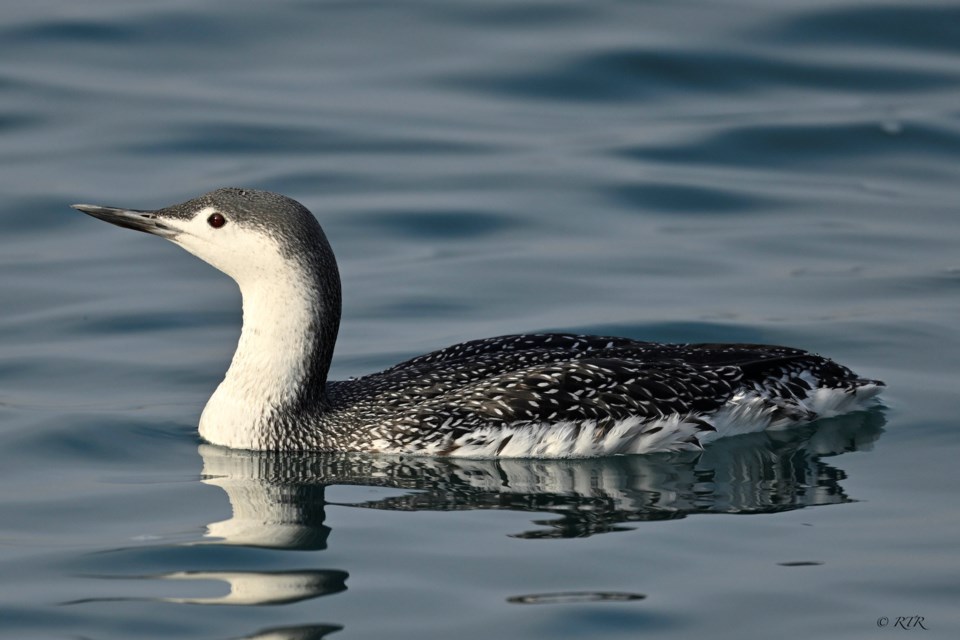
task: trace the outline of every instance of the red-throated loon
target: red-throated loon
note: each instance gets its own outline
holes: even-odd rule
[[[575,457],[695,449],[719,437],[789,426],[866,407],[884,383],[862,378],[831,360],[795,348],[749,344],[660,344],[623,338],[566,334],[511,335],[465,342],[412,359],[381,372],[346,381],[327,381],[341,314],[340,278],[333,252],[317,220],[302,204],[284,196],[259,190],[224,188],[154,212],[77,204],[74,208],[110,223],[167,238],[230,276],[240,285],[243,301],[243,329],[230,368],[203,411],[198,431],[207,442],[228,447],[258,450],[352,451],[473,457]]]

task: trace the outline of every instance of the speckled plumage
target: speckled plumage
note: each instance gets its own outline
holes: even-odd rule
[[[757,397],[768,426],[809,421],[819,416],[805,402],[816,388],[831,389],[851,397],[878,383],[857,378],[850,370],[824,358],[796,349],[766,345],[728,344],[658,344],[622,338],[566,334],[529,334],[497,337],[459,344],[409,360],[382,372],[349,381],[329,383],[329,405],[315,418],[323,427],[301,435],[311,440],[305,448],[341,450],[360,449],[397,453],[428,452],[439,455],[467,455],[488,444],[486,455],[505,455],[515,433],[542,425],[570,424],[565,441],[574,442],[589,428],[590,444],[567,455],[637,452],[697,448],[721,434],[711,418],[736,397]],[[637,423],[611,443],[602,443],[618,426],[635,419]]]
[[[302,205],[282,196],[253,190],[222,189],[170,208],[146,212],[77,205],[79,209],[115,224],[160,235],[175,242],[234,277],[244,295],[244,330],[229,372],[204,411],[200,434],[217,444],[255,449],[376,452],[479,457],[571,457],[695,449],[718,437],[787,426],[863,407],[883,387],[879,381],[863,379],[828,359],[794,348],[747,344],[658,344],[622,338],[564,334],[513,335],[465,342],[406,361],[384,371],[348,381],[326,381],[340,319],[340,283],[334,256],[318,223]],[[225,215],[227,231],[211,230],[203,222],[215,213]]]

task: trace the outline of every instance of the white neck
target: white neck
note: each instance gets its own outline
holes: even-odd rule
[[[303,274],[292,269],[289,263],[274,264],[269,277],[262,277],[241,285],[243,301],[243,326],[237,349],[224,379],[206,405],[199,424],[200,435],[211,443],[232,448],[253,449],[274,448],[278,434],[270,433],[269,417],[278,409],[295,401],[304,384],[315,382],[309,378],[318,340],[317,293],[312,284],[304,280]]]

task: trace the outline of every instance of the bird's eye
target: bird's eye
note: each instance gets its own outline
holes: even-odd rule
[[[213,213],[208,217],[207,221],[210,226],[217,229],[222,227],[225,225],[226,221],[225,217],[219,213]]]

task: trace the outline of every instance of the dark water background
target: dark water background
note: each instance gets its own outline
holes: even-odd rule
[[[924,616],[925,637],[956,637],[960,628],[957,389],[960,370],[960,6],[952,2],[779,1],[629,2],[600,1],[130,2],[49,0],[4,5],[0,27],[0,633],[11,638],[388,638],[893,637],[898,616]],[[239,294],[230,280],[166,242],[104,225],[66,208],[75,201],[151,209],[226,185],[267,188],[301,199],[321,220],[341,262],[346,304],[333,374],[354,376],[454,342],[497,334],[546,329],[612,333],[654,340],[775,342],[818,350],[889,384],[885,408],[792,431],[725,441],[697,456],[646,456],[584,461],[459,462],[343,456],[260,456],[201,446],[194,430],[200,410],[226,368],[239,331]]]

